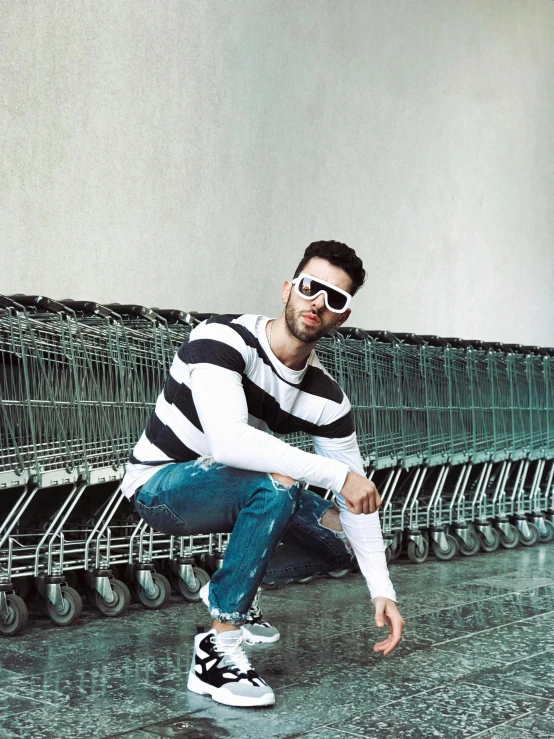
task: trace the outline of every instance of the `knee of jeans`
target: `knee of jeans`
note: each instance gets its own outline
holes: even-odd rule
[[[268,488],[268,492],[271,493],[269,500],[272,507],[286,512],[290,515],[294,514],[298,508],[302,490],[299,482],[294,482],[288,487],[269,473],[268,478],[271,482],[271,488]]]
[[[344,551],[340,556],[341,560],[343,560],[345,564],[354,558],[354,553],[351,545],[342,527],[339,513],[335,507],[329,507],[318,520],[318,524],[322,527],[332,532],[335,536],[344,546]]]
[[[320,525],[325,528],[331,530],[336,533],[343,532],[342,524],[340,519],[340,515],[338,511],[335,507],[331,505],[328,509],[324,512],[319,520]]]

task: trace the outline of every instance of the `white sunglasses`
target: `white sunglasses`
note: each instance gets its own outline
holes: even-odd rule
[[[292,280],[295,291],[299,296],[307,300],[314,300],[319,294],[323,293],[326,307],[331,311],[335,313],[342,313],[349,307],[352,297],[349,293],[325,281],[302,272],[302,274]]]

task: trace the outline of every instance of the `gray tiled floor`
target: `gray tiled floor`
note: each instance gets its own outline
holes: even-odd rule
[[[249,649],[253,663],[275,689],[277,702],[274,708],[253,710],[228,708],[186,691],[186,679],[192,638],[198,625],[206,625],[204,606],[182,603],[175,597],[163,612],[144,612],[137,604],[122,618],[108,621],[88,607],[78,625],[61,630],[33,611],[28,628],[20,637],[2,640],[0,667],[0,739],[74,739],[174,737],[181,739],[283,739],[304,736],[310,739],[347,739],[354,736],[375,739],[466,739],[517,739],[554,737],[554,544],[503,552],[444,563],[430,561],[419,567],[401,561],[390,568],[407,625],[404,641],[387,659],[372,652],[372,644],[382,636],[372,623],[372,609],[363,580],[357,575],[338,581],[324,579],[265,593],[262,604],[266,615],[280,627],[283,639],[276,645]]]

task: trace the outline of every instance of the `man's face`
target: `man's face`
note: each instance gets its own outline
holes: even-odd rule
[[[332,328],[337,327],[346,321],[350,313],[349,309],[340,314],[330,311],[325,304],[325,297],[322,293],[313,299],[307,300],[299,296],[293,288],[290,282],[286,282],[283,289],[283,298],[286,302],[285,313],[285,319],[288,330],[292,336],[302,341],[310,343],[316,342]],[[313,258],[305,266],[302,271],[307,274],[325,281],[350,293],[352,285],[351,279],[342,269],[331,264],[327,260],[320,258]]]

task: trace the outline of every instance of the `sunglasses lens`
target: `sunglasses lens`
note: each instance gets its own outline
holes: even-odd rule
[[[332,309],[339,312],[345,308],[347,300],[346,296],[310,278],[303,277],[298,286],[300,292],[305,298],[310,298],[315,296],[322,291],[326,293],[328,305]]]
[[[343,310],[346,304],[346,299],[343,295],[336,291],[327,288],[326,290],[328,298],[329,305],[332,309],[337,310]]]

